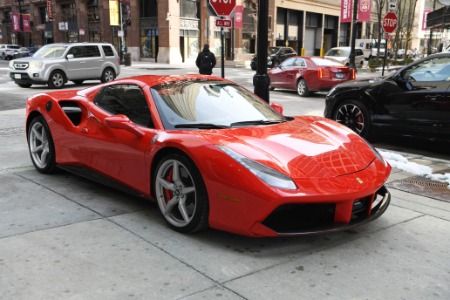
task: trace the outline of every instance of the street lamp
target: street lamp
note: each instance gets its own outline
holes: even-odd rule
[[[258,23],[257,30],[258,34],[257,41],[257,69],[256,73],[253,78],[254,91],[256,95],[260,97],[268,103],[269,103],[269,89],[270,79],[267,74],[267,56],[268,26],[268,0],[259,0],[258,13]]]

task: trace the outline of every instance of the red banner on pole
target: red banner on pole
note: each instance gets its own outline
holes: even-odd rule
[[[239,28],[239,29],[243,27],[243,7],[242,5],[238,5],[235,7],[234,14],[234,22],[235,28]]]
[[[11,15],[11,21],[12,31],[15,32],[20,32],[20,14],[16,12],[12,12]]]
[[[53,5],[52,0],[47,0],[47,17],[50,21],[51,20],[53,19]]]
[[[372,0],[359,0],[358,5],[358,22],[366,22],[370,21],[371,8],[372,4]]]
[[[341,9],[340,22],[343,23],[347,23],[352,21],[352,0],[341,0]]]
[[[30,32],[30,14],[22,14],[23,31],[26,32]]]

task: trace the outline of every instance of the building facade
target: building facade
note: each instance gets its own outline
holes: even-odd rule
[[[218,18],[207,0],[28,0],[0,0],[0,43],[13,43],[25,46],[37,46],[57,42],[109,42],[114,44],[117,49],[130,53],[133,60],[152,61],[167,63],[193,62],[204,44],[208,43],[218,57],[221,52],[221,36],[224,35],[224,44],[225,60],[238,63],[248,61],[256,51],[258,0],[235,0],[242,18],[240,24],[233,20],[231,28],[216,27],[215,22]],[[340,0],[269,0],[268,41],[269,46],[283,45],[292,47],[301,55],[320,55],[333,46],[350,45],[351,31],[351,23],[340,23]],[[375,22],[357,23],[356,38],[369,38],[376,26]],[[20,26],[17,25],[16,15],[20,15]],[[29,26],[24,25],[28,19]]]

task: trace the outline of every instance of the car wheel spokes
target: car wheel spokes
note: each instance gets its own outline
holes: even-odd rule
[[[31,129],[30,136],[30,150],[34,161],[39,167],[43,168],[46,166],[49,153],[49,144],[47,135],[45,130],[41,123],[35,123]]]
[[[172,159],[173,160],[168,160],[158,169],[155,190],[158,203],[163,214],[167,221],[173,225],[179,227],[183,227],[190,223],[194,215],[196,203],[196,191],[193,179],[187,168],[179,161]]]
[[[361,110],[358,106],[349,104],[340,107],[336,115],[336,121],[348,127],[359,134],[360,133],[364,130],[364,116]]]

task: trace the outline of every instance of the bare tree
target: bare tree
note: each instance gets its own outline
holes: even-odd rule
[[[376,7],[376,13],[378,25],[377,28],[377,58],[378,58],[380,53],[380,49],[381,41],[383,33],[382,20],[384,13],[383,13],[387,0],[374,0]]]

